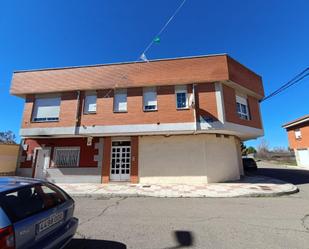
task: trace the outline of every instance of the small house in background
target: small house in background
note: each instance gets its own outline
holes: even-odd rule
[[[294,150],[295,155],[297,163],[298,166],[305,167],[309,168],[309,115],[306,115],[302,117],[290,122],[283,125],[283,129],[284,127],[288,133],[289,147]]]
[[[17,144],[0,144],[0,176],[15,175],[16,168],[17,164],[17,160],[19,151],[19,145]]]

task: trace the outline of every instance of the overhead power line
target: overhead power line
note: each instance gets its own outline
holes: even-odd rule
[[[140,61],[138,60],[143,60],[148,62],[148,60],[145,53],[149,50],[156,40],[157,38],[160,39],[159,36],[165,31],[167,27],[170,23],[172,21],[183,6],[187,0],[183,0],[179,6],[176,9],[172,15],[168,20],[163,26],[160,30],[146,47],[143,51],[142,54],[140,54],[136,61],[131,62],[134,64],[138,62]],[[113,90],[116,89],[117,85],[117,84],[105,94],[103,98],[108,97]],[[120,73],[124,79],[125,78],[126,78],[125,74],[121,72]]]
[[[168,20],[163,26],[160,30],[153,38],[151,41],[146,47],[143,51],[140,56],[141,59],[146,60],[147,60],[146,56],[146,52],[150,49],[156,40],[157,38],[158,40],[160,36],[164,31],[177,14],[183,6],[185,4],[186,0],[183,0],[179,6],[176,9],[172,15]]]
[[[288,88],[294,85],[302,80],[308,76],[309,76],[309,67],[308,67],[301,72],[295,76],[290,80],[286,83],[284,84],[276,90],[267,96],[263,98],[260,102],[262,102],[275,96],[282,92]]]

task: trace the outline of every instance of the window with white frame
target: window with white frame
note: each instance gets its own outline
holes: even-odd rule
[[[127,89],[117,89],[116,91],[115,89],[114,100],[114,112],[126,112],[127,110]]]
[[[301,139],[302,138],[301,131],[300,129],[296,129],[294,130],[295,134],[295,138],[297,139]]]
[[[188,108],[188,100],[187,85],[177,85],[179,86],[175,86],[176,101],[176,105],[177,109],[184,109]]]
[[[89,113],[96,113],[96,108],[97,96],[96,92],[87,92],[85,96],[84,111],[84,113],[88,114]]]
[[[32,121],[37,122],[43,122],[58,121],[59,119],[60,108],[61,98],[59,97],[41,97],[35,99],[34,107],[32,115]]]
[[[76,167],[79,165],[79,161],[80,149],[79,147],[55,147],[54,149],[53,162],[55,167]]]
[[[237,95],[236,97],[237,113],[241,119],[249,120],[250,119],[248,106],[247,101],[247,99],[243,97]]]
[[[157,110],[157,95],[156,88],[154,87],[143,88],[143,97],[144,107],[144,111],[152,111]]]

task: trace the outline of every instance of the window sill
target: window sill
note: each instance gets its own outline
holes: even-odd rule
[[[57,169],[72,168],[80,168],[80,166],[50,166],[49,169]]]
[[[189,107],[186,107],[182,108],[176,108],[177,111],[187,110],[191,109]]]
[[[51,166],[47,169],[68,169],[83,168],[98,168],[98,166],[73,166],[63,167],[59,166],[61,167],[57,166]]]
[[[142,110],[145,112],[157,112],[158,110],[159,109],[155,109],[151,110]]]
[[[96,112],[85,112],[82,114],[87,115],[94,115],[98,113]]]
[[[128,111],[113,111],[113,113],[128,113]]]
[[[52,120],[40,121],[36,121],[32,120],[29,122],[34,123],[53,123],[61,121],[59,120]]]
[[[247,119],[239,117],[240,120],[247,121],[251,121],[251,119]]]

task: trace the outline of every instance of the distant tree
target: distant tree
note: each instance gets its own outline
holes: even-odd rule
[[[8,130],[9,131],[0,132],[0,144],[16,144],[16,137],[14,133],[12,131]]]
[[[268,159],[272,156],[270,154],[269,143],[266,141],[268,140],[262,139],[260,142],[260,143],[257,148],[257,157],[264,159]]]
[[[246,156],[247,154],[247,149],[246,145],[242,142],[240,142],[241,152],[243,156]]]
[[[290,151],[286,148],[284,147],[283,147],[274,147],[273,150],[273,152],[280,153],[286,153]]]
[[[249,154],[255,154],[257,152],[255,148],[251,146],[249,147],[248,147],[246,151],[248,155]]]

